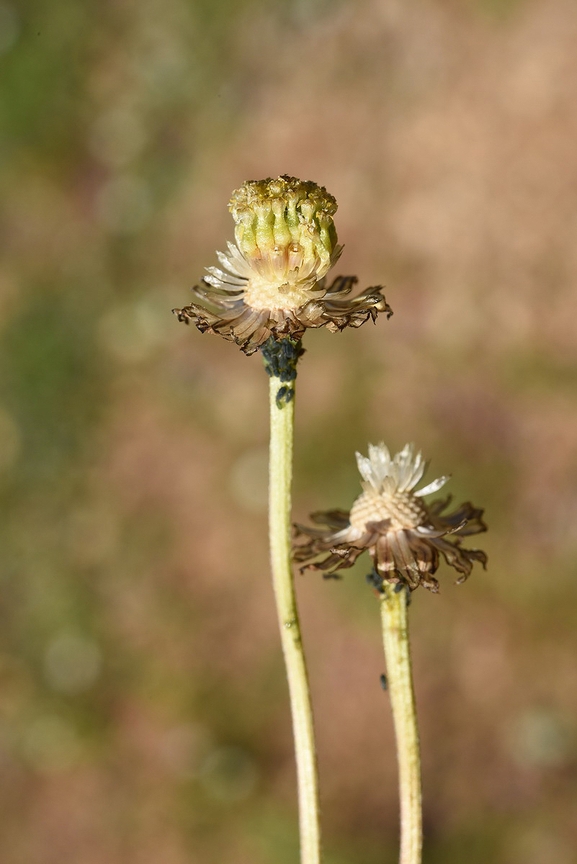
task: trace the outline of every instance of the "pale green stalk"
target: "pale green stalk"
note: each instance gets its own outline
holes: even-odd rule
[[[270,426],[269,525],[272,575],[284,657],[289,687],[297,770],[301,855],[301,864],[319,864],[321,856],[321,843],[317,765],[311,702],[308,679],[296,602],[291,561],[291,496],[294,402],[294,380],[290,385],[289,401],[276,399],[282,385],[279,378],[272,376],[270,380]]]
[[[411,666],[408,626],[408,590],[395,591],[390,585],[386,585],[380,599],[384,647],[387,667],[387,676],[394,722],[399,774],[400,813],[401,836],[399,864],[420,864],[422,845],[422,805],[420,752]]]

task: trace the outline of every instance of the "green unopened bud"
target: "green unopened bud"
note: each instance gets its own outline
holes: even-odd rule
[[[337,208],[336,200],[321,186],[284,175],[278,178],[247,182],[234,192],[229,207],[235,222],[235,238],[239,250],[256,275],[248,289],[250,302],[257,308],[271,308],[271,303],[280,308],[295,308],[311,297],[306,294],[325,276],[340,252],[333,216]]]

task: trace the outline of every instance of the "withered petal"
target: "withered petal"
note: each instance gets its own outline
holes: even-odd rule
[[[421,584],[427,589],[433,593],[439,593],[439,584],[437,579],[433,577],[429,574],[425,574],[422,578]]]
[[[483,510],[475,507],[469,502],[464,502],[459,508],[452,513],[446,515],[439,518],[439,523],[444,526],[451,526],[457,535],[463,537],[487,531],[487,527],[482,518]]]
[[[380,311],[384,312],[388,318],[392,313],[379,287],[368,288],[353,299],[348,296],[357,281],[356,277],[337,277],[327,289],[323,278],[310,291],[310,300],[298,309],[273,309],[257,310],[244,302],[244,289],[241,279],[222,280],[218,268],[211,268],[210,274],[191,290],[196,301],[181,309],[173,309],[179,321],[195,324],[200,331],[215,333],[230,341],[236,342],[245,354],[253,354],[271,335],[276,339],[288,336],[299,340],[307,328],[326,327],[334,333],[348,327],[359,327],[369,319],[375,321]]]
[[[481,518],[483,511],[466,502],[448,516],[439,516],[451,499],[436,501],[426,509],[431,521],[415,528],[391,530],[391,519],[365,523],[365,534],[348,542],[343,542],[343,534],[350,526],[350,514],[342,510],[315,512],[311,517],[318,527],[295,525],[295,535],[308,537],[306,544],[295,544],[293,554],[295,562],[302,564],[301,572],[308,568],[329,573],[352,566],[363,551],[368,550],[372,556],[376,570],[390,583],[404,582],[412,590],[421,585],[435,593],[439,590],[439,583],[433,576],[439,567],[440,556],[459,573],[458,584],[469,576],[474,562],[479,562],[485,567],[488,558],[482,550],[462,548],[461,543],[464,536],[488,530]],[[318,561],[325,552],[331,553]]]
[[[351,546],[341,549],[337,547],[331,550],[331,554],[324,559],[317,561],[310,561],[299,568],[301,573],[308,569],[320,570],[326,573],[334,573],[338,570],[343,569],[347,569],[353,566],[357,559],[365,550],[361,548]],[[299,564],[300,559],[294,554],[294,558]]]
[[[326,290],[325,296],[327,300],[331,300],[334,298],[343,297],[349,294],[358,282],[358,278],[355,276],[337,276]]]
[[[472,569],[473,561],[478,560],[475,555],[471,556],[469,550],[461,549],[457,543],[451,543],[441,538],[432,541],[435,546],[445,558],[445,561],[462,575],[461,582],[470,575]]]
[[[453,495],[449,494],[443,498],[438,499],[428,504],[428,510],[431,515],[439,515],[449,506],[453,499]]]
[[[335,509],[327,511],[319,511],[313,512],[310,516],[312,521],[318,524],[324,524],[330,527],[341,529],[342,528],[346,528],[350,524],[349,519],[349,514],[347,511],[340,509]]]

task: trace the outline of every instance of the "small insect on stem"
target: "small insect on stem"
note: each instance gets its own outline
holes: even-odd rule
[[[407,591],[406,592],[406,605],[409,606],[412,600],[411,591],[408,585],[404,582],[398,582],[394,587],[395,593],[399,593],[403,590]]]
[[[294,388],[291,386],[282,385],[277,392],[276,397],[276,404],[279,409],[290,402],[294,397]]]
[[[380,594],[384,594],[383,580],[382,576],[379,574],[375,568],[365,576],[367,583],[371,586]]]

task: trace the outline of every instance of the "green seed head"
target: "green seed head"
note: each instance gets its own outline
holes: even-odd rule
[[[239,249],[247,261],[252,262],[262,275],[273,273],[278,284],[313,283],[325,276],[338,254],[337,236],[333,221],[337,206],[336,200],[325,189],[310,181],[301,181],[296,178],[285,175],[278,178],[247,182],[233,193],[229,207],[235,222],[235,238]]]

